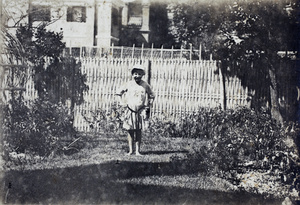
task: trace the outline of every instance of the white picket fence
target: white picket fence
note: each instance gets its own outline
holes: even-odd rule
[[[172,120],[178,118],[184,113],[190,113],[198,110],[199,107],[214,107],[223,106],[224,100],[223,95],[224,89],[220,71],[217,66],[217,62],[212,60],[193,61],[183,60],[162,59],[154,60],[139,60],[132,58],[127,59],[81,58],[82,68],[82,73],[87,74],[89,90],[84,96],[85,102],[81,105],[75,107],[75,126],[82,131],[90,131],[89,126],[83,116],[88,116],[100,109],[102,110],[109,111],[113,105],[118,103],[119,99],[115,94],[117,89],[123,84],[131,78],[130,69],[134,64],[139,63],[143,65],[147,73],[143,80],[149,81],[156,96],[153,106],[151,110],[151,115]],[[247,99],[248,95],[248,91],[241,86],[241,81],[237,78],[229,78],[225,83],[226,86],[227,108],[233,108],[237,106],[249,106]]]
[[[224,88],[226,93],[226,108],[232,108],[239,106],[250,106],[247,100],[248,94],[248,89],[241,86],[241,80],[235,77],[226,79],[224,84],[222,74],[218,66],[217,61],[211,60],[195,60],[173,59],[147,59],[125,58],[86,58],[80,57],[82,73],[87,75],[87,83],[89,87],[89,91],[84,94],[84,103],[80,105],[76,105],[74,111],[74,125],[80,131],[91,131],[88,123],[84,117],[89,118],[98,110],[110,111],[113,105],[118,103],[119,99],[115,94],[117,89],[131,78],[130,69],[135,64],[142,64],[146,70],[146,74],[143,79],[149,82],[156,96],[153,106],[151,110],[151,115],[172,120],[180,118],[182,113],[190,113],[198,110],[199,107],[213,107],[224,106]],[[28,78],[23,95],[25,101],[37,98],[37,93],[34,87],[33,78]],[[7,90],[6,100],[8,100],[10,90]],[[7,70],[8,77],[10,70]],[[29,72],[27,76],[31,76]]]

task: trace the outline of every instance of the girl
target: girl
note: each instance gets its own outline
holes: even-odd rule
[[[123,126],[128,132],[128,136],[129,150],[128,155],[133,154],[133,146],[135,143],[135,155],[141,155],[140,150],[141,140],[142,134],[141,132],[143,128],[143,119],[142,115],[148,110],[152,103],[155,97],[150,85],[146,82],[141,79],[145,75],[145,71],[143,67],[139,65],[136,65],[131,69],[132,79],[128,82],[121,88],[117,94],[121,97],[123,106],[125,107],[125,112],[123,118],[122,117],[123,122]]]

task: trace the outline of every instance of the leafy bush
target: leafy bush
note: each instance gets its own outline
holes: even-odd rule
[[[122,128],[122,122],[120,118],[120,113],[124,111],[123,110],[121,106],[113,104],[110,110],[108,111],[102,110],[104,109],[99,108],[94,111],[90,111],[88,112],[82,113],[83,117],[88,124],[89,124],[90,130],[95,133],[98,134],[99,132],[106,135],[113,135],[122,131],[121,126]]]
[[[6,135],[5,140],[5,150],[7,155],[9,152],[24,153],[29,153],[33,155],[44,156],[48,156],[52,153],[59,153],[59,151],[63,151],[67,144],[75,140],[77,133],[73,127],[72,116],[69,112],[68,108],[61,104],[56,104],[44,101],[36,100],[31,107],[25,105],[23,101],[11,101],[4,109],[4,127]]]
[[[86,83],[86,75],[82,74],[81,69],[81,64],[75,59],[70,57],[66,58],[61,55],[66,45],[61,41],[63,37],[61,33],[57,33],[46,30],[45,25],[41,25],[35,28],[28,25],[19,27],[16,31],[16,39],[9,34],[7,44],[9,52],[15,58],[24,62],[34,82],[34,86],[38,94],[38,99],[33,102],[29,102],[25,103],[22,98],[22,92],[19,93],[17,100],[13,90],[11,94],[11,101],[4,108],[4,128],[6,133],[4,142],[5,146],[5,157],[8,159],[10,155],[19,158],[26,159],[30,156],[46,156],[63,153],[70,154],[84,146],[80,137],[77,137],[77,133],[73,126],[73,113],[75,105],[83,104],[83,93],[89,89]],[[26,82],[27,76],[20,75],[21,82]],[[13,71],[12,76],[19,74],[19,72]],[[68,107],[63,105],[67,103],[71,105]]]
[[[299,159],[297,148],[294,143],[297,137],[298,129],[293,123],[281,125],[274,121],[265,109],[259,112],[243,107],[233,110],[229,110],[223,111],[218,108],[211,109],[207,108],[201,108],[199,112],[186,115],[174,123],[166,120],[152,119],[149,132],[152,135],[159,135],[167,137],[199,138],[203,139],[203,145],[191,153],[190,161],[207,172],[231,179],[238,183],[240,179],[236,178],[238,173],[244,173],[249,170],[257,170],[276,173],[277,176],[281,176],[283,182],[290,183],[296,178],[299,171],[297,164]]]
[[[88,87],[86,84],[87,79],[85,74],[82,74],[81,69],[81,63],[72,57],[63,57],[63,51],[65,48],[65,43],[62,42],[63,37],[62,33],[58,33],[47,30],[43,24],[42,24],[35,28],[28,25],[19,27],[16,31],[16,38],[9,37],[8,44],[11,53],[16,59],[20,59],[30,66],[29,68],[33,70],[32,75],[34,81],[34,85],[40,99],[50,101],[54,103],[58,103],[60,102],[64,103],[70,99],[72,108],[76,105],[83,103],[83,93],[87,91]]]

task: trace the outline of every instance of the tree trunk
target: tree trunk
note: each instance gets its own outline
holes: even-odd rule
[[[270,92],[271,108],[271,116],[280,123],[283,123],[283,119],[279,109],[278,94],[277,87],[277,83],[275,71],[273,68],[272,64],[271,67],[269,69],[269,73],[271,84],[269,88],[270,88]]]

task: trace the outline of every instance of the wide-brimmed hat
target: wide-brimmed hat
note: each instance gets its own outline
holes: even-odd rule
[[[136,70],[140,70],[144,73],[142,74],[145,75],[145,70],[143,66],[138,64],[136,64],[132,67],[131,72],[132,75],[133,73],[133,71]]]

